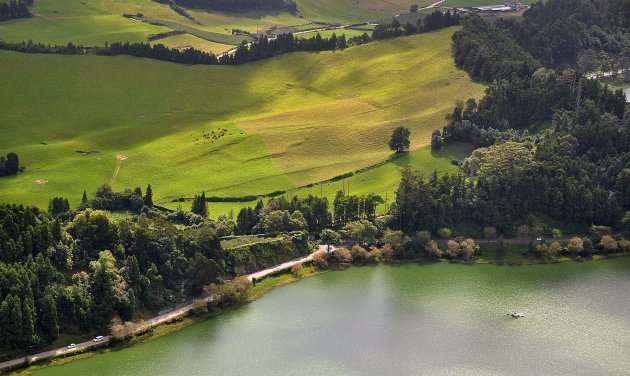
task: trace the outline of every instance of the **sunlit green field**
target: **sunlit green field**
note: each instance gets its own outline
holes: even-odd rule
[[[155,44],[159,43],[171,48],[184,48],[187,46],[203,51],[216,54],[220,54],[235,47],[233,45],[211,42],[189,34],[180,34],[157,40],[151,43]]]
[[[90,194],[101,184],[109,183],[116,189],[153,184],[156,202],[165,203],[179,197],[188,197],[205,190],[207,195],[228,196],[258,195],[307,185],[377,163],[390,157],[387,142],[394,127],[404,125],[412,130],[412,150],[409,163],[429,170],[450,168],[451,155],[432,155],[427,147],[432,130],[443,126],[455,100],[481,95],[484,87],[471,81],[465,73],[456,69],[450,56],[450,37],[455,28],[438,32],[372,43],[335,52],[295,53],[241,66],[189,66],[129,57],[38,55],[0,52],[5,71],[0,77],[0,100],[2,104],[0,154],[16,151],[27,171],[15,177],[0,179],[0,201],[29,203],[44,206],[50,197],[62,195],[76,205],[84,189]],[[399,170],[393,163],[350,178],[351,193],[392,191],[397,183]],[[227,129],[219,139],[204,138],[202,132],[219,134],[222,129]],[[339,183],[321,188],[327,196],[339,188]],[[298,193],[320,193],[320,187],[315,187]],[[222,203],[222,209],[236,206]]]
[[[298,1],[298,7],[304,18],[297,14],[281,13],[247,12],[234,14],[196,10],[187,10],[196,20],[191,21],[170,9],[168,5],[149,0],[85,0],[81,1],[59,0],[36,0],[30,9],[33,14],[32,18],[11,20],[0,23],[0,39],[11,42],[31,41],[64,45],[70,42],[80,45],[101,45],[120,41],[139,42],[146,41],[149,35],[183,27],[209,34],[199,36],[212,42],[238,44],[243,38],[232,38],[231,29],[238,29],[250,32],[284,32],[318,27],[312,22],[337,22],[341,24],[364,22],[377,18],[380,13],[367,10],[354,5],[348,0],[304,0]],[[123,17],[123,14],[140,14],[151,22],[163,24],[167,26],[156,26],[149,23]]]

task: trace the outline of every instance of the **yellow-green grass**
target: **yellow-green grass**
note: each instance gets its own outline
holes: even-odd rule
[[[131,8],[120,6],[117,2],[109,0],[86,0],[82,1],[58,0],[43,0],[34,2],[31,11],[35,17],[8,21],[0,23],[0,38],[6,41],[15,42],[26,41],[30,39],[36,42],[56,44],[65,44],[69,42],[86,45],[102,45],[106,42],[126,41],[135,42],[145,41],[148,35],[171,30],[170,29],[132,20],[122,17],[123,9],[127,10]],[[135,0],[130,4],[135,4],[134,9],[151,8],[164,14],[175,13],[166,6],[147,0]]]
[[[153,41],[152,44],[162,44],[171,48],[183,48],[187,46],[203,51],[215,54],[221,54],[235,47],[232,45],[217,43],[208,41],[189,34],[180,34],[173,36]]]
[[[308,39],[309,38],[314,37],[319,33],[322,38],[330,38],[333,33],[338,37],[345,35],[347,39],[357,36],[360,36],[366,33],[370,36],[372,32],[367,30],[343,29],[337,29],[333,30],[324,30],[316,32],[312,32],[300,34],[296,37]]]
[[[76,205],[84,189],[90,194],[100,184],[109,183],[116,189],[152,184],[156,202],[164,203],[181,196],[188,197],[205,190],[207,195],[240,196],[286,190],[323,180],[382,161],[391,155],[386,143],[394,127],[403,125],[412,129],[412,150],[426,149],[432,130],[442,128],[455,100],[482,96],[483,86],[472,82],[464,72],[456,69],[450,56],[450,38],[455,29],[372,43],[335,52],[296,53],[241,66],[187,66],[125,56],[113,57],[40,55],[0,52],[5,69],[0,78],[2,113],[0,117],[0,154],[16,151],[27,172],[0,180],[0,201],[46,205],[50,197],[62,195]],[[200,137],[201,131],[228,129],[225,136],[213,142]],[[99,152],[87,155],[78,154],[77,150]],[[47,180],[47,184],[36,184],[34,180]],[[365,183],[350,184],[352,190]]]
[[[411,4],[416,4],[420,7],[428,6],[438,0],[418,0],[414,1],[404,0],[356,0],[356,6],[375,11],[378,11],[393,15],[395,14],[399,14],[404,12],[408,12]]]
[[[15,42],[30,40],[43,43],[62,44],[102,45],[106,42],[110,43],[120,41],[138,42],[145,41],[149,35],[179,28],[179,25],[202,32],[219,34],[208,37],[197,35],[203,38],[225,44],[227,39],[232,39],[231,29],[239,29],[251,32],[280,30],[291,31],[314,27],[311,21],[338,22],[343,24],[368,21],[375,18],[373,14],[362,9],[349,5],[349,0],[343,0],[340,4],[335,0],[327,0],[319,5],[323,14],[322,18],[315,17],[308,20],[289,13],[275,13],[249,12],[234,14],[196,10],[188,10],[196,21],[192,21],[176,13],[167,5],[148,0],[86,0],[78,2],[67,0],[39,0],[30,9],[35,17],[13,20],[0,23],[0,38],[6,41]],[[137,14],[142,13],[145,18],[154,20],[167,26],[157,26],[122,17],[123,14]],[[306,0],[306,6],[315,6],[314,0]],[[310,9],[304,8],[304,13],[311,14]],[[239,38],[232,43],[241,42]]]
[[[307,20],[333,23],[346,24],[350,24],[364,22],[381,18],[386,13],[378,10],[367,9],[354,4],[352,0],[296,0],[298,10]]]
[[[407,167],[424,172],[428,178],[435,170],[440,174],[457,172],[458,168],[450,162],[455,159],[462,160],[469,156],[473,149],[472,145],[463,143],[455,143],[441,150],[431,150],[429,146],[413,151],[404,156],[386,164],[338,181],[321,184],[308,188],[290,189],[283,195],[289,198],[295,196],[304,197],[310,194],[319,197],[327,197],[331,204],[337,192],[343,190],[352,195],[365,195],[372,193],[381,195],[383,199],[387,199],[385,203],[377,207],[377,214],[385,213],[394,200],[396,190],[398,186],[403,168]],[[257,204],[255,200],[248,202],[208,202],[210,216],[215,218],[219,215],[231,213],[235,216],[242,207],[253,207]],[[190,210],[191,202],[164,203],[166,207],[173,209],[180,207],[186,210]]]

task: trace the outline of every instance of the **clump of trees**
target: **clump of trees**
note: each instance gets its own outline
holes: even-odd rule
[[[0,156],[0,176],[8,176],[17,174],[20,170],[19,162],[19,158],[17,154],[13,152],[9,152],[6,157],[4,156]]]
[[[132,190],[128,188],[121,192],[114,192],[109,184],[105,184],[96,189],[93,198],[89,198],[84,190],[79,210],[91,209],[112,211],[121,210],[129,210],[138,213],[144,208],[148,212],[153,206],[153,193],[150,183],[147,187],[144,196],[141,188],[137,187]],[[65,213],[58,210],[67,209],[65,212],[69,211],[69,204],[67,207],[65,202],[59,202],[66,199],[56,198],[51,201],[50,209],[52,213],[56,214]]]
[[[31,17],[32,15],[28,9],[27,5],[32,5],[32,0],[22,1],[24,0],[10,0],[7,2],[4,1],[0,2],[0,21],[17,18]]]

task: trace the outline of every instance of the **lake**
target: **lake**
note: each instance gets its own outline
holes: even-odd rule
[[[442,374],[455,375],[529,375],[552,374],[590,375],[630,375],[630,256],[609,260],[542,265],[512,266],[451,264],[446,262],[354,267],[344,271],[330,272],[276,289],[255,302],[169,335],[144,344],[37,371],[36,375],[382,375]],[[527,317],[515,319],[506,314],[513,310],[523,311]]]

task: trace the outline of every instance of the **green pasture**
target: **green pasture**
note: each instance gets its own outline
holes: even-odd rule
[[[372,31],[366,30],[344,29],[336,29],[334,30],[324,30],[322,31],[305,33],[297,35],[298,38],[302,38],[307,39],[315,36],[319,33],[322,38],[330,38],[333,33],[338,37],[345,35],[347,39],[357,36],[360,36],[366,33],[371,36]]]
[[[188,66],[132,57],[69,56],[24,54],[0,51],[5,71],[0,77],[2,112],[0,119],[0,154],[16,151],[27,170],[18,176],[0,179],[0,201],[28,203],[44,207],[52,196],[65,196],[76,206],[84,189],[90,194],[101,184],[109,183],[116,189],[152,184],[156,203],[166,203],[178,197],[190,197],[204,190],[208,196],[238,196],[263,194],[307,185],[380,162],[392,156],[386,145],[392,130],[401,124],[412,129],[412,150],[407,163],[428,170],[450,168],[451,155],[432,154],[427,147],[431,131],[442,128],[455,100],[481,96],[484,87],[471,81],[464,72],[456,69],[450,56],[450,38],[456,28],[436,32],[372,43],[335,52],[295,53],[240,66]],[[352,192],[381,192],[395,188],[398,182],[400,160],[349,179]],[[224,135],[217,139],[202,137],[213,132]],[[321,187],[315,187],[303,193],[318,193]],[[220,204],[227,211],[235,204]],[[332,185],[325,190],[333,192],[339,188]],[[454,156],[465,152],[452,151]]]
[[[307,17],[285,13],[258,12],[254,11],[235,14],[195,10],[187,10],[196,20],[190,20],[176,13],[165,4],[161,4],[151,0],[87,0],[81,1],[59,0],[36,0],[31,8],[32,18],[12,20],[0,23],[0,38],[11,43],[31,40],[42,43],[61,44],[103,45],[106,41],[110,43],[120,41],[139,42],[146,41],[149,35],[176,29],[184,29],[188,33],[209,41],[224,44],[237,44],[245,38],[231,35],[232,28],[253,32],[294,31],[317,27],[313,22],[333,22],[343,24],[363,22],[377,18],[378,12],[373,12],[354,5],[348,0],[302,0],[298,2],[299,11]],[[145,20],[163,25],[159,26],[123,17],[122,14],[139,14],[143,14]]]
[[[162,44],[171,48],[189,46],[196,49],[218,55],[235,47],[232,45],[212,42],[189,34],[180,34],[153,41],[152,44]]]
[[[0,38],[6,41],[17,42],[32,40],[36,42],[56,44],[64,44],[70,43],[88,45],[102,45],[106,42],[126,41],[133,42],[145,41],[148,35],[167,31],[171,29],[136,21],[122,17],[123,13],[144,9],[155,9],[154,13],[165,14],[177,14],[165,5],[148,0],[139,0],[119,2],[111,0],[87,0],[81,1],[59,0],[36,0],[30,9],[34,16],[30,18],[18,19],[0,22]]]

